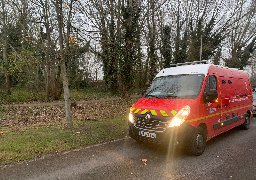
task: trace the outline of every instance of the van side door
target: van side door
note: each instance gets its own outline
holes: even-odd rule
[[[206,121],[205,121],[208,128],[208,137],[210,138],[218,134],[218,131],[215,127],[214,129],[214,125],[220,123],[221,121],[221,111],[222,113],[220,98],[220,90],[219,88],[217,79],[215,75],[208,75],[203,95],[204,107],[204,116],[206,119]]]
[[[233,111],[231,110],[235,108],[234,107],[232,101],[231,103],[232,99],[236,98],[235,93],[235,89],[236,87],[234,85],[234,78],[229,76],[220,76],[219,79],[220,84],[221,88],[221,92],[222,108],[222,121],[229,120],[233,118],[235,118],[236,115],[235,111]]]

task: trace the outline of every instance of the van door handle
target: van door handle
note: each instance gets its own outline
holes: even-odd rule
[[[217,105],[217,108],[221,108],[221,106],[219,105]]]

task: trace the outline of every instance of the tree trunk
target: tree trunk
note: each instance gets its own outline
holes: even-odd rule
[[[46,95],[46,101],[48,102],[49,101],[50,93],[50,82],[49,84],[50,80],[50,72],[49,63],[47,60],[46,65],[46,84],[45,82],[46,88],[45,87]]]
[[[11,95],[11,84],[10,77],[7,71],[7,69],[5,73],[6,78],[7,90],[7,94],[10,95]]]
[[[3,61],[6,62],[7,62],[7,39],[6,24],[7,20],[6,19],[5,4],[4,2],[6,1],[2,0],[2,16],[3,32],[2,36],[3,42]],[[6,80],[7,92],[10,96],[11,93],[11,86],[10,77],[8,73],[8,69],[6,67],[5,70],[5,74]]]
[[[69,97],[69,91],[68,82],[67,71],[65,61],[64,43],[62,30],[63,26],[63,21],[62,4],[62,0],[58,0],[55,5],[57,14],[58,25],[59,35],[60,56],[61,62],[61,71],[63,82],[64,97],[65,103],[65,108],[67,123],[67,127],[69,128],[73,128],[73,124],[71,112]]]
[[[48,14],[48,6],[46,2],[45,4],[45,11],[44,16],[46,29],[47,39],[46,56],[46,61],[47,65],[46,66],[47,70],[46,79],[47,79],[46,86],[46,98],[48,102],[49,100],[51,92],[50,94],[50,88],[51,72],[51,67],[52,69],[50,56],[51,46],[50,29],[49,25]]]
[[[5,68],[5,72],[6,82],[7,92],[9,96],[11,93],[11,88],[10,75],[8,74],[8,70],[9,69]],[[6,34],[4,31],[4,35],[5,37],[3,39],[3,61],[6,62],[7,60],[7,39],[6,41],[7,37],[5,36]]]
[[[71,111],[69,97],[69,92],[68,81],[66,68],[65,61],[62,60],[61,67],[62,76],[63,80],[64,97],[65,103],[65,108],[67,123],[67,127],[69,128],[73,128],[72,116]]]

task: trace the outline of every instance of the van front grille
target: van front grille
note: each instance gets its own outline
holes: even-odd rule
[[[146,130],[150,132],[164,132],[166,129],[168,125],[169,121],[160,120],[152,119],[154,118],[146,120],[144,117],[135,117],[134,126],[139,130]]]

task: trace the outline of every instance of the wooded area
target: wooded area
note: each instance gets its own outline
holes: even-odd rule
[[[105,88],[113,94],[119,94],[123,97],[129,97],[129,92],[133,89],[141,90],[146,88],[159,70],[172,64],[200,60],[200,50],[202,42],[202,60],[210,60],[215,64],[219,64],[234,68],[242,69],[250,64],[252,72],[252,76],[254,80],[253,70],[255,65],[256,21],[256,0],[250,0],[160,0],[15,0],[1,0],[0,25],[0,91],[7,94],[11,94],[13,89],[20,89],[37,93],[45,92],[45,102],[51,99],[58,100],[64,92],[65,105],[68,126],[72,127],[72,120],[70,110],[69,89],[86,89],[89,83],[102,80],[105,82]]]

